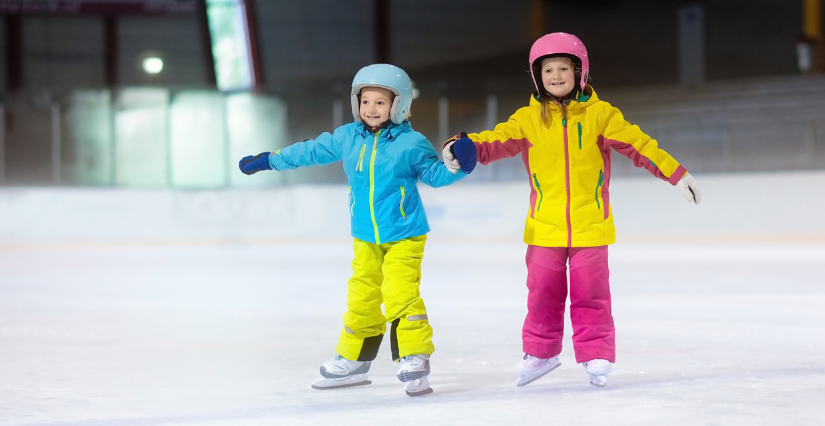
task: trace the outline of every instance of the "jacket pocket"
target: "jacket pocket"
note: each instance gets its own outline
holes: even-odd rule
[[[362,172],[363,168],[363,159],[366,147],[366,144],[363,144],[360,151],[359,159],[356,165],[356,172]]]
[[[349,208],[351,215],[351,217],[354,217],[354,209],[355,201],[351,186],[349,188]]]
[[[569,152],[571,156],[579,157],[596,158],[594,151],[598,149],[598,137],[594,133],[594,129],[589,124],[587,120],[570,125],[569,140]]]
[[[604,178],[604,174],[603,170],[600,170],[599,176],[595,191],[595,198],[597,205],[597,206],[600,210],[602,207],[602,201],[600,196],[601,188],[603,184]]]
[[[532,174],[532,175],[535,188],[539,195],[539,198],[536,204],[536,208],[535,209],[534,214],[539,211],[540,211],[541,204],[543,200],[543,193],[540,187],[539,181],[538,181],[536,172]]]
[[[405,220],[407,219],[403,206],[404,206],[405,196],[405,187],[401,185],[400,190],[400,195],[401,195],[399,207],[402,218]]]

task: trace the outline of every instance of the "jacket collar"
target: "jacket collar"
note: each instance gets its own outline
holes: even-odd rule
[[[567,107],[568,110],[584,106],[588,106],[593,104],[599,100],[594,89],[588,85],[590,89],[590,96],[579,92],[576,99],[572,100],[566,101]],[[541,103],[535,96],[531,95],[530,102],[530,106],[534,106],[538,107],[541,106]],[[554,104],[550,104],[551,108],[559,108]]]
[[[389,140],[393,140],[400,134],[411,128],[410,122],[406,120],[400,124],[396,124],[389,121],[380,127],[380,138],[385,138]],[[371,136],[375,134],[372,129],[367,127],[363,122],[359,121],[355,123],[356,125],[356,132],[363,137]]]

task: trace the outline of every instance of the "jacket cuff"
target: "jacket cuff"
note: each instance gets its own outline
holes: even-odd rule
[[[271,153],[268,158],[269,164],[272,170],[279,171],[288,168],[286,162],[282,158],[280,154],[279,149],[278,151]]]
[[[675,186],[679,181],[687,172],[687,171],[684,167],[680,165],[674,172],[668,180],[670,184]]]

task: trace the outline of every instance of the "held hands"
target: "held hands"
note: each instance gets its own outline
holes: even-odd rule
[[[455,174],[460,168],[460,164],[451,151],[457,139],[458,135],[444,142],[442,150],[442,154],[443,162],[448,169],[450,173]]]
[[[239,167],[242,172],[247,175],[251,175],[257,172],[265,170],[272,170],[269,161],[270,152],[264,152],[255,156],[247,156],[240,160]]]
[[[684,197],[688,201],[693,201],[696,205],[700,204],[701,199],[701,195],[695,182],[695,180],[690,173],[687,173],[677,182],[676,187]]]
[[[443,161],[449,172],[454,174],[460,169],[463,173],[468,174],[472,172],[477,163],[477,153],[474,142],[468,138],[466,133],[462,131],[461,135],[457,135],[444,142],[442,150]]]

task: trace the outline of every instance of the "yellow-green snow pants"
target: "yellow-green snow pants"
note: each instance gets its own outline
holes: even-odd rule
[[[348,283],[347,306],[348,310],[343,316],[344,326],[335,352],[348,360],[370,361],[375,359],[382,339],[386,331],[386,324],[391,323],[390,339],[393,360],[413,354],[432,354],[434,350],[432,342],[432,329],[428,322],[426,309],[419,293],[422,261],[426,234],[397,241],[377,245],[357,239],[353,242],[354,258],[352,264],[353,274]],[[385,314],[381,309],[382,301],[385,306]]]

